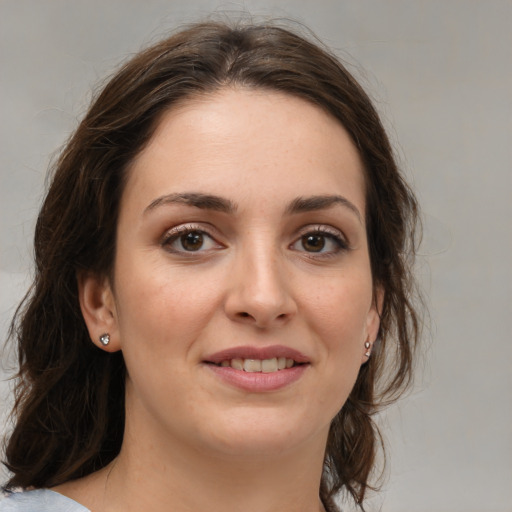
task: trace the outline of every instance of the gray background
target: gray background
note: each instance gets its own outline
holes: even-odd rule
[[[123,58],[176,25],[219,10],[288,17],[304,22],[347,61],[375,100],[396,145],[400,161],[414,185],[423,206],[425,229],[419,273],[430,302],[432,322],[426,337],[422,375],[411,395],[381,418],[388,445],[389,464],[382,493],[372,498],[370,510],[405,512],[512,512],[512,266],[512,214],[512,1],[413,0],[405,1],[266,1],[224,2],[194,0],[189,3],[163,0],[127,1],[0,0],[1,127],[0,142],[0,334],[5,338],[7,322],[29,282],[32,232],[49,159],[70,133],[88,104],[91,88]],[[0,415],[6,416],[8,382],[3,382]],[[12,364],[12,354],[4,353],[4,368]]]

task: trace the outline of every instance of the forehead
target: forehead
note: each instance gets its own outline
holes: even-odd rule
[[[169,192],[201,189],[212,194],[225,195],[226,191],[258,200],[278,195],[291,197],[338,192],[351,196],[351,200],[364,212],[364,173],[360,156],[350,137],[340,122],[320,108],[306,101],[287,94],[263,90],[226,88],[218,92],[187,100],[163,114],[149,143],[131,165],[123,201],[147,203],[153,197]]]

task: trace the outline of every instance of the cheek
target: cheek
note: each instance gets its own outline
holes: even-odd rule
[[[331,403],[333,415],[337,413],[347,398],[355,382],[361,365],[367,326],[368,313],[370,309],[372,297],[371,280],[364,274],[358,277],[332,279],[328,285],[319,293],[310,296],[308,321],[310,329],[314,332],[318,339],[319,354],[322,364],[319,370],[326,377],[324,382],[326,386],[322,401]]]
[[[146,265],[125,259],[119,262],[116,286],[116,307],[121,348],[131,383],[130,388],[137,396],[144,397],[143,401],[148,407],[158,409],[163,392],[167,403],[177,403],[188,392],[178,384],[182,381],[186,382],[186,362],[194,356],[193,346],[211,315],[215,299],[212,293],[212,287],[201,286],[199,279],[188,279],[185,272],[161,265]]]
[[[185,349],[202,325],[207,322],[212,313],[212,309],[216,301],[215,292],[218,288],[196,274],[192,277],[186,270],[146,258],[120,258],[117,264],[116,283],[116,307],[123,351],[133,349],[132,345],[136,345],[138,350],[149,349],[170,356],[179,350]]]
[[[310,321],[315,324],[315,329],[325,335],[325,341],[327,345],[332,345],[333,350],[350,346],[358,343],[364,335],[372,298],[372,286],[371,281],[366,274],[359,275],[353,274],[349,276],[333,276],[325,286],[319,288],[315,294],[310,294],[308,298],[304,300],[310,305],[305,308],[310,311]]]

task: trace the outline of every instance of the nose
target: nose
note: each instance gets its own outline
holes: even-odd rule
[[[296,314],[297,306],[291,290],[291,280],[277,251],[263,249],[259,251],[252,251],[252,254],[239,254],[229,277],[229,289],[225,304],[226,314],[231,320],[248,324],[261,329],[277,327],[286,324]]]

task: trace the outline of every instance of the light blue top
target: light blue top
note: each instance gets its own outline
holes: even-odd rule
[[[46,489],[38,489],[34,490],[21,492],[15,492],[3,498],[0,497],[0,512],[90,512],[88,509],[67,497],[56,492]]]

